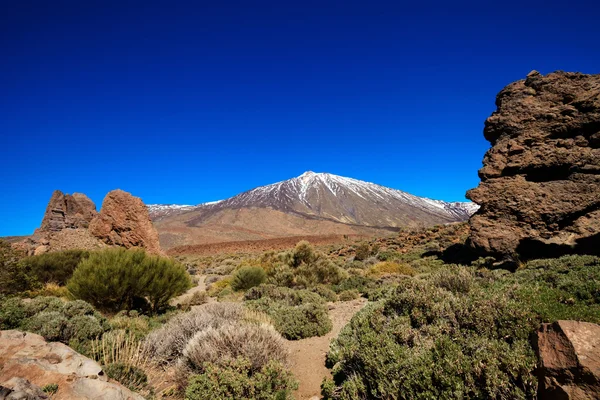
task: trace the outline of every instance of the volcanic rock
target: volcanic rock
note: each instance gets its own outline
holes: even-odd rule
[[[15,330],[0,331],[0,385],[9,390],[8,396],[18,392],[35,394],[37,387],[42,387],[49,384],[58,384],[58,391],[51,399],[60,400],[88,399],[109,400],[143,400],[143,398],[117,383],[110,382],[99,365],[90,359],[81,355],[62,343],[52,342],[46,342],[42,336]],[[41,397],[13,397],[16,399],[45,398]]]
[[[60,231],[66,228],[87,228],[91,220],[95,217],[97,213],[95,204],[85,195],[80,193],[65,194],[57,189],[52,195],[48,204],[39,232],[55,232]]]
[[[499,93],[496,100],[497,110],[485,121],[484,136],[493,146],[486,154],[479,174],[481,181],[478,187],[469,191],[466,196],[482,207],[470,220],[471,232],[468,243],[479,253],[512,260],[575,253],[600,254],[600,75],[588,75],[580,73],[555,72],[544,76],[534,70],[525,79],[510,84]]]
[[[592,323],[573,321],[558,321],[551,324],[543,324],[537,334],[536,349],[539,359],[538,378],[539,386],[538,399],[600,399],[600,326]]]
[[[128,248],[132,248],[136,247],[143,248],[149,252],[157,254],[161,253],[159,242],[158,234],[151,221],[149,216],[148,209],[141,199],[121,190],[113,190],[106,195],[100,213],[90,222],[89,229],[89,233],[109,245],[116,245]]]

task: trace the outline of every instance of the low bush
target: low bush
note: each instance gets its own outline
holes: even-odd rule
[[[379,302],[370,304],[355,316],[332,344],[328,357],[328,364],[334,367],[334,380],[323,384],[323,394],[326,399],[392,398],[399,399],[428,398],[535,398],[536,381],[532,371],[536,364],[535,356],[528,341],[529,334],[538,326],[534,315],[523,308],[522,304],[500,295],[491,295],[481,288],[473,288],[467,293],[462,292],[454,293],[427,282],[407,280],[402,282],[393,295]]]
[[[332,323],[329,318],[324,299],[317,294],[307,290],[297,290],[269,285],[262,285],[248,291],[245,296],[246,305],[251,309],[260,311],[270,316],[276,329],[287,339],[293,340],[316,336],[321,336],[329,332],[332,328]]]
[[[190,339],[197,333],[205,330],[209,328],[216,328],[226,323],[230,323],[244,320],[247,316],[245,308],[241,304],[231,303],[210,303],[201,306],[189,312],[175,316],[160,328],[150,333],[147,337],[144,344],[145,351],[154,359],[162,364],[172,363],[180,358]]]
[[[338,297],[336,293],[326,285],[318,285],[307,289],[312,292],[316,293],[320,296],[325,300],[329,302],[334,302],[338,300]]]
[[[364,242],[355,247],[355,255],[354,260],[361,261],[363,261],[370,257],[373,253],[371,248],[369,244],[365,242]]]
[[[360,293],[355,289],[349,289],[351,290],[346,290],[339,293],[338,297],[340,301],[350,301],[356,299],[360,297]]]
[[[313,263],[316,259],[316,255],[314,250],[308,241],[300,241],[293,250],[291,260],[291,267],[298,267],[303,264],[309,264]]]
[[[65,302],[55,297],[38,297],[29,301],[16,298],[7,299],[0,304],[0,329],[21,329],[41,335],[50,341],[59,341],[68,344],[72,341],[88,341],[100,336],[110,328],[106,319],[89,304],[81,300]]]
[[[237,291],[242,290],[246,290],[264,283],[267,277],[265,271],[260,267],[242,267],[233,274],[231,281],[231,286],[233,290]]]
[[[380,276],[386,274],[396,274],[403,275],[412,276],[416,275],[416,271],[412,267],[407,264],[388,261],[382,261],[384,262],[379,262],[374,265],[367,270],[367,275],[372,276]]]
[[[241,358],[230,360],[219,366],[208,363],[203,366],[204,373],[191,376],[185,394],[186,400],[228,400],[232,399],[241,400],[293,400],[292,391],[296,389],[298,385],[292,374],[279,363],[272,361],[265,365],[258,371],[253,370],[251,361]]]
[[[142,390],[147,386],[148,380],[146,373],[141,369],[137,367],[123,363],[113,363],[104,366],[103,369],[108,377],[117,381],[131,390],[138,391]]]
[[[347,290],[354,289],[362,293],[363,293],[374,283],[373,279],[364,276],[358,275],[352,275],[338,284],[331,287],[337,293]]]
[[[75,297],[89,302],[98,308],[116,311],[126,309],[143,308],[143,303],[147,302],[153,311],[157,312],[165,309],[170,299],[184,292],[192,286],[191,280],[183,266],[169,259],[157,256],[151,256],[140,250],[127,250],[120,248],[90,253],[89,257],[81,261],[67,285],[68,289]]]
[[[274,330],[272,326],[264,324],[241,324],[233,322],[226,322],[217,327],[209,327],[196,333],[188,342],[183,353],[183,359],[190,371],[202,372],[205,362],[221,366],[238,358],[243,358],[249,360],[253,371],[258,371],[273,360],[283,364],[287,362],[287,353],[284,341],[279,333]]]

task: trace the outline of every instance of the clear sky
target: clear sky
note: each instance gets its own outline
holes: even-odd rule
[[[491,1],[464,2],[398,1],[247,1],[7,0],[0,3],[0,165],[2,173],[0,205],[0,235],[29,234],[39,225],[52,190],[87,193],[99,207],[106,192],[119,188],[141,197],[146,203],[193,204],[226,198],[248,189],[296,176],[308,170],[357,178],[432,198],[453,201],[464,200],[465,191],[478,185],[477,171],[489,145],[482,137],[483,120],[494,110],[495,95],[502,87],[535,69],[545,74],[558,69],[591,73],[600,73],[600,6],[597,1],[523,2]]]

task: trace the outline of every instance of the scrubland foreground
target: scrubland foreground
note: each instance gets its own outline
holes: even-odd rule
[[[568,319],[600,324],[600,258],[591,255],[529,260],[514,271],[495,269],[491,258],[456,264],[443,261],[449,250],[461,245],[470,233],[467,224],[456,224],[399,233],[398,236],[315,247],[305,241],[286,251],[257,254],[224,254],[209,256],[182,256],[175,260],[132,250],[66,251],[26,257],[2,242],[0,261],[0,329],[33,332],[50,341],[62,342],[98,363],[109,378],[148,399],[293,399],[303,379],[315,380],[315,376],[293,376],[288,342],[327,335],[333,327],[329,311],[339,304],[362,298],[366,303],[332,341],[323,361],[332,372],[324,375],[322,365],[314,365],[324,399],[536,399],[539,361],[536,356],[534,334],[542,323]],[[66,398],[69,382],[45,382],[42,377],[29,379],[53,399]],[[207,285],[206,290],[190,290],[183,303],[175,299],[200,282]],[[12,377],[10,370],[0,368],[0,386]]]

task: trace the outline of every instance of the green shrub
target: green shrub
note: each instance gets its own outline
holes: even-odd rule
[[[102,368],[108,377],[117,381],[131,390],[136,391],[143,390],[147,385],[148,380],[147,376],[143,370],[134,366],[118,362],[120,363],[112,363],[105,366]]]
[[[258,371],[253,371],[250,361],[239,358],[220,366],[208,363],[204,367],[204,373],[199,375],[193,375],[190,380],[185,393],[186,400],[229,400],[233,399],[240,400],[293,400],[292,393],[298,386],[292,374],[286,370],[281,364],[273,361],[264,366]]]
[[[372,284],[373,284],[373,280],[369,278],[363,276],[357,275],[353,275],[342,281],[337,285],[331,287],[337,293],[347,290],[355,289],[362,293]]]
[[[331,289],[327,286],[323,285],[318,285],[307,289],[312,292],[316,293],[320,296],[325,300],[329,302],[334,302],[338,300],[338,297],[336,293]]]
[[[9,295],[19,293],[31,289],[39,284],[32,275],[29,269],[24,266],[19,262],[24,256],[22,252],[17,251],[6,241],[0,239],[0,295]]]
[[[302,264],[310,264],[315,261],[316,255],[313,248],[308,241],[300,241],[293,250],[292,255],[291,266],[296,267],[300,266]]]
[[[143,308],[141,301],[147,301],[154,312],[164,310],[171,298],[183,293],[192,286],[192,282],[184,267],[170,259],[157,256],[151,256],[140,250],[128,250],[117,248],[90,253],[89,257],[81,261],[67,285],[68,289],[75,297],[89,302],[98,308],[112,310],[133,309],[138,304],[138,308]]]
[[[294,270],[296,284],[303,287],[308,287],[320,284],[337,284],[345,278],[347,277],[347,273],[336,265],[331,261],[323,257],[321,257],[310,264],[303,263]]]
[[[41,335],[48,341],[64,341],[66,337],[66,331],[68,324],[68,320],[62,313],[55,311],[43,311],[27,319],[22,326],[24,330]]]
[[[43,387],[42,386],[42,391],[45,393],[52,395],[56,394],[58,390],[59,387],[58,384],[48,384]]]
[[[65,303],[60,299],[56,297],[46,296],[41,296],[35,298],[28,302],[24,303],[25,309],[28,316],[32,316],[43,311],[49,312],[54,311],[62,312]]]
[[[89,252],[84,250],[68,250],[56,252],[47,253],[40,255],[29,257],[23,260],[22,264],[26,266],[30,269],[31,273],[39,282],[44,283],[52,282],[61,285],[65,285],[68,280],[72,275],[79,262],[89,256]]]
[[[351,290],[346,290],[341,292],[338,296],[340,301],[350,301],[356,299],[360,297],[360,293],[355,289],[349,289]]]
[[[372,250],[369,244],[365,242],[364,242],[355,247],[355,255],[354,260],[360,261],[364,261],[372,255]]]
[[[23,320],[27,315],[24,304],[21,299],[17,298],[8,298],[1,302],[0,303],[0,330],[13,329],[18,328]]]
[[[68,341],[72,340],[85,341],[101,337],[105,330],[100,321],[94,315],[77,315],[70,318],[64,333],[64,338]]]
[[[245,296],[247,306],[251,309],[263,312],[271,317],[275,327],[285,338],[293,340],[316,336],[321,336],[329,332],[332,328],[332,323],[330,319],[322,297],[315,293],[305,290],[297,290],[269,285],[261,285],[248,291]]]
[[[331,399],[392,398],[397,399],[432,398],[535,398],[536,383],[533,371],[537,361],[527,338],[539,324],[534,315],[526,310],[521,303],[499,294],[491,294],[482,288],[473,286],[467,294],[462,291],[455,293],[426,282],[410,279],[401,282],[394,294],[379,302],[370,304],[357,314],[332,343],[327,361],[330,366],[336,365],[333,371],[334,381],[325,382],[322,387],[324,398]]]
[[[236,291],[243,290],[247,290],[251,288],[259,285],[265,282],[266,278],[266,273],[263,268],[259,267],[242,267],[234,273],[231,281],[231,285],[232,289]]]
[[[268,276],[267,282],[274,285],[278,286],[293,287],[295,278],[294,269],[288,265],[284,264],[279,264],[270,269],[267,274]]]
[[[374,265],[367,270],[367,275],[372,276],[379,276],[387,274],[398,274],[403,275],[412,276],[416,275],[416,272],[410,265],[406,264],[388,261],[382,261],[384,262],[379,262]]]
[[[472,272],[466,267],[458,266],[451,269],[443,269],[432,274],[431,279],[434,285],[445,289],[455,293],[468,293],[471,289],[474,283],[474,277]]]

